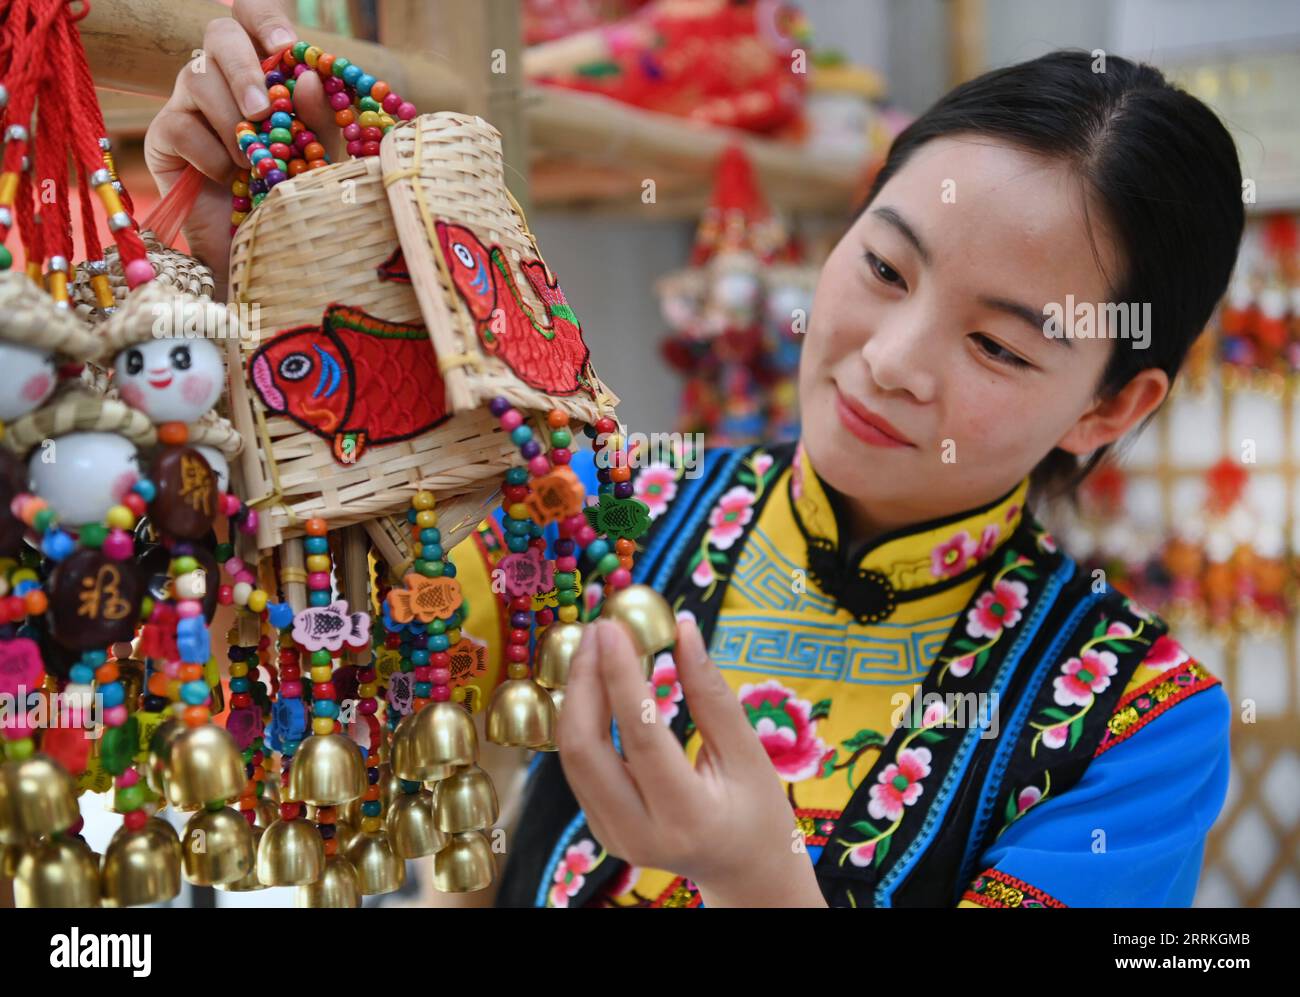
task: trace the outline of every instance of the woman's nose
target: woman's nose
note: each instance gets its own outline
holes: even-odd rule
[[[927,331],[927,327],[911,309],[881,318],[863,343],[861,354],[873,380],[881,392],[906,391],[919,402],[926,403],[933,399],[938,378],[937,373],[943,356],[936,337]]]

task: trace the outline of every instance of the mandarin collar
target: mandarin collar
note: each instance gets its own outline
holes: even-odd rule
[[[1028,475],[996,500],[971,509],[890,530],[849,550],[840,550],[839,541],[845,522],[841,499],[818,475],[800,442],[795,451],[788,483],[791,510],[808,546],[809,569],[821,587],[863,622],[875,622],[890,616],[896,603],[926,596],[958,584],[986,570],[992,558],[1020,525],[1030,484]]]

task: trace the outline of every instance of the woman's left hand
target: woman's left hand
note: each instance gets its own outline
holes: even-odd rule
[[[699,629],[691,619],[680,617],[674,656],[686,699],[702,742],[693,768],[670,726],[662,721],[629,634],[617,621],[601,620],[591,624],[572,663],[557,738],[562,768],[595,837],[610,853],[634,865],[667,870],[695,881],[707,906],[826,906],[777,773],[735,694],[708,657]],[[611,713],[617,721],[623,756],[614,748],[610,727]]]

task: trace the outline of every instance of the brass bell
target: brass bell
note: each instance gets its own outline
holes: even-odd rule
[[[275,802],[264,796],[255,803],[256,819],[256,827],[268,828],[279,819],[279,805]]]
[[[167,901],[178,895],[181,887],[182,854],[180,841],[173,826],[158,817],[151,817],[139,830],[131,831],[124,827],[115,832],[105,853],[100,877],[102,902],[105,907],[126,907]]]
[[[22,846],[18,844],[0,844],[0,881],[8,881],[14,879],[17,874],[18,864],[23,852]]]
[[[423,785],[426,790],[432,791],[438,782],[448,777],[453,774],[459,766],[452,765],[436,766],[436,770],[427,778],[423,781]]]
[[[170,753],[164,781],[169,802],[176,810],[191,811],[213,802],[223,802],[240,796],[247,782],[243,757],[234,739],[227,730],[211,722],[182,730],[170,744]]]
[[[281,801],[280,790],[280,781],[278,771],[273,777],[270,773],[268,768],[268,776],[263,784],[263,793],[261,800],[270,802],[278,805]]]
[[[7,826],[6,835],[11,843],[19,843],[26,839],[61,832],[74,824],[80,817],[74,781],[63,767],[47,755],[35,754],[20,761],[8,761],[0,765],[0,815],[0,823]]]
[[[407,715],[398,725],[393,738],[391,768],[398,777],[409,781],[423,782],[442,772],[447,765],[468,765],[477,762],[477,734],[472,717],[462,706],[449,700],[431,703],[416,713]]]
[[[405,865],[403,859],[395,853],[385,833],[362,831],[349,842],[345,855],[357,872],[360,891],[364,895],[373,895],[393,892],[400,889],[405,879]]]
[[[87,908],[99,906],[100,896],[99,864],[95,854],[85,842],[75,837],[57,837],[25,848],[19,860],[14,883],[14,901],[17,908]]]
[[[336,811],[336,825],[346,825],[353,829],[359,829],[362,817],[361,809],[364,802],[363,797],[358,797],[338,807]]]
[[[490,844],[486,836],[480,830],[454,834],[447,845],[436,853],[434,859],[434,886],[438,891],[446,893],[458,893],[471,892],[483,889],[490,885],[495,873],[495,863]]]
[[[546,690],[549,694],[556,711],[556,721],[555,730],[558,737],[559,718],[565,695],[565,690],[562,688],[551,688]],[[551,741],[536,750],[549,752],[558,751],[558,744],[555,736]]]
[[[628,630],[637,653],[647,660],[647,679],[650,673],[649,666],[655,655],[672,647],[676,641],[676,620],[670,605],[658,592],[647,586],[638,584],[629,586],[607,597],[602,610],[602,617],[619,620]]]
[[[300,818],[289,821],[278,820],[271,824],[262,836],[257,850],[256,873],[261,883],[268,886],[297,886],[313,882],[319,878],[325,866],[325,854],[322,840],[316,827],[308,821]]]
[[[266,885],[259,879],[256,868],[256,859],[260,846],[260,842],[265,834],[265,828],[258,826],[252,826],[254,863],[243,877],[232,882],[217,884],[216,888],[228,892],[251,892],[265,889]]]
[[[547,690],[561,688],[567,684],[570,665],[586,631],[584,625],[574,622],[557,622],[547,626],[537,645],[536,654],[535,681]]]
[[[321,876],[315,882],[297,887],[294,906],[302,908],[356,908],[361,906],[360,884],[356,870],[345,856],[337,854],[328,858]]]
[[[303,739],[294,755],[290,773],[289,794],[293,799],[319,806],[339,806],[352,800],[364,793],[367,784],[364,762],[359,747],[350,739],[340,734],[311,735]]]
[[[391,766],[387,763],[382,763],[378,766],[379,772],[378,784],[382,793],[380,797],[384,812],[386,813],[394,800],[405,794],[403,786],[403,780],[392,771]]]
[[[390,841],[396,854],[405,859],[414,859],[435,853],[446,844],[447,838],[437,827],[433,810],[432,797],[428,792],[418,791],[397,797],[386,811],[386,827]]]
[[[214,885],[232,882],[243,878],[254,865],[254,839],[252,829],[244,817],[229,807],[215,810],[204,809],[197,812],[188,821],[182,839],[182,855],[184,876],[191,883],[197,885]]]
[[[353,825],[338,822],[335,826],[335,838],[338,843],[338,854],[345,854],[348,847],[356,836],[362,833],[359,824]]]
[[[556,716],[553,703],[545,690],[530,678],[508,679],[499,684],[494,691],[486,713],[487,739],[502,746],[539,749],[552,742],[555,735]]]
[[[488,828],[495,822],[499,814],[498,800],[491,779],[483,769],[476,765],[467,767],[438,783],[433,795],[433,806],[436,824],[441,831],[450,834]]]
[[[150,739],[148,763],[145,769],[146,781],[151,789],[160,796],[166,797],[166,782],[172,747],[177,737],[187,729],[183,721],[177,718],[170,718],[159,724]]]

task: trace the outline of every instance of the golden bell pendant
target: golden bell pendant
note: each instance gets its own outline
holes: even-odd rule
[[[340,734],[311,735],[303,739],[294,755],[290,774],[289,797],[317,806],[340,806],[362,795],[367,785],[364,762],[359,747],[350,739]]]
[[[211,723],[183,729],[172,741],[164,780],[169,801],[176,810],[192,811],[212,802],[223,802],[240,796],[247,781],[242,755],[233,737],[223,728]]]
[[[183,872],[186,880],[195,885],[215,885],[233,882],[242,879],[254,866],[254,835],[245,818],[230,807],[216,810],[201,810],[195,813],[187,823],[182,839]]]
[[[302,908],[356,908],[361,906],[360,884],[356,870],[344,856],[338,854],[328,857],[322,874],[315,882],[297,887],[294,906]]]
[[[373,895],[393,892],[400,889],[405,879],[405,863],[394,851],[385,833],[362,831],[349,842],[345,854],[357,872],[359,887],[362,895]]]
[[[254,861],[244,876],[232,882],[217,884],[216,888],[228,892],[251,892],[266,889],[266,884],[262,883],[257,874],[256,861],[261,839],[265,836],[265,828],[258,826],[251,826]]]
[[[35,754],[20,761],[8,761],[0,765],[0,822],[10,843],[19,843],[27,839],[61,832],[74,824],[80,816],[73,779],[57,761],[43,754]]]
[[[166,784],[170,761],[172,744],[187,728],[183,721],[177,718],[170,718],[159,724],[150,739],[148,763],[145,767],[146,782],[153,791],[163,798],[167,798]]]
[[[506,679],[497,686],[487,709],[486,720],[487,737],[489,741],[506,747],[521,747],[538,750],[553,742],[555,735],[556,716],[554,706],[548,692],[530,678]]]
[[[115,832],[105,853],[100,877],[102,901],[104,907],[127,907],[168,901],[178,895],[181,887],[182,854],[180,841],[173,826],[158,817],[151,817],[138,831],[131,831],[124,827]]]
[[[575,622],[557,622],[547,626],[537,645],[536,654],[535,679],[538,684],[547,689],[558,689],[566,685],[572,660],[587,629],[583,625]]]
[[[419,711],[403,718],[393,735],[391,769],[401,779],[421,783],[441,775],[448,765],[457,766],[474,764],[477,760],[477,734],[472,717],[462,706],[449,700],[429,704]]]
[[[404,795],[403,780],[393,772],[391,766],[385,762],[378,765],[379,775],[378,782],[381,792],[381,800],[384,812],[386,813],[394,800]]]
[[[268,828],[279,819],[279,804],[264,796],[255,803],[256,825],[263,828]]]
[[[481,831],[471,831],[453,835],[447,845],[436,853],[434,859],[434,886],[438,891],[446,893],[458,893],[471,892],[483,889],[490,885],[495,874],[495,864],[489,841]]]
[[[620,621],[628,629],[637,653],[647,660],[647,679],[653,656],[670,648],[676,643],[676,619],[667,601],[656,591],[646,585],[632,585],[606,597],[601,616]]]
[[[460,770],[448,778],[439,782],[433,793],[433,809],[437,828],[448,835],[491,827],[499,815],[498,799],[490,778],[484,770],[475,765]]]
[[[322,840],[316,827],[309,822],[300,818],[288,821],[278,820],[271,824],[262,836],[257,851],[255,867],[259,881],[268,886],[298,886],[317,881],[325,866],[325,854]]]
[[[556,734],[549,743],[538,748],[537,750],[548,752],[558,751],[558,745],[557,741],[558,735],[559,719],[566,691],[562,688],[551,688],[546,690],[550,696],[556,713],[556,721],[555,728]]]
[[[395,854],[404,859],[413,859],[433,854],[446,845],[447,837],[437,826],[434,813],[431,794],[423,790],[396,797],[386,812],[386,829]]]
[[[19,908],[87,908],[99,906],[100,896],[99,864],[95,854],[85,842],[75,837],[60,837],[23,848],[13,885],[15,906]]]

